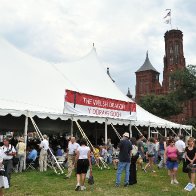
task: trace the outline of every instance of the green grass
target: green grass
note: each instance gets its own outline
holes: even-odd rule
[[[140,170],[138,172],[138,184],[124,188],[123,186],[124,174],[122,177],[121,181],[122,186],[118,188],[115,187],[115,177],[116,171],[113,169],[100,171],[96,168],[94,168],[93,173],[95,179],[95,183],[92,187],[86,183],[87,191],[81,191],[77,192],[74,190],[76,183],[76,177],[73,175],[71,179],[65,180],[63,175],[57,175],[51,170],[44,173],[41,173],[37,171],[29,171],[22,173],[14,173],[12,176],[12,185],[10,189],[4,191],[5,195],[14,196],[26,195],[30,196],[43,195],[51,196],[68,195],[72,196],[75,195],[104,195],[108,196],[113,195],[122,195],[143,196],[141,195],[150,196],[165,195],[169,196],[182,195],[196,195],[196,189],[189,193],[189,192],[183,190],[185,186],[188,182],[188,178],[187,174],[182,173],[182,169],[180,168],[178,173],[178,181],[181,183],[178,185],[170,185],[170,180],[166,169],[159,170],[155,173],[145,173]]]

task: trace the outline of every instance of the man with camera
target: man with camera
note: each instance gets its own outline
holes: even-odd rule
[[[14,146],[12,146],[9,142],[9,138],[4,138],[3,143],[5,144],[2,147],[2,149],[5,155],[3,159],[3,163],[5,170],[5,174],[8,179],[8,182],[10,186],[11,175],[13,167],[13,158],[16,154],[16,150],[15,150]]]

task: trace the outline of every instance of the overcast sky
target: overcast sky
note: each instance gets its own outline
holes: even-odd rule
[[[120,89],[127,94],[127,88],[130,87],[131,93],[135,96],[135,72],[144,62],[147,49],[149,52],[149,57],[152,64],[161,74],[160,80],[162,81],[163,62],[164,50],[164,33],[171,28],[170,25],[164,23],[163,17],[166,15],[165,9],[169,8],[172,9],[172,27],[183,31],[184,37],[184,55],[186,59],[186,64],[196,64],[196,4],[194,0],[0,0],[0,35],[22,50],[32,55],[50,62],[59,62],[77,59],[87,54],[91,49],[94,42],[99,58],[106,67],[110,67],[110,72]]]

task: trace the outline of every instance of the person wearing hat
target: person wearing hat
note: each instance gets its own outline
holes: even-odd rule
[[[17,145],[16,144],[17,157],[19,161],[19,164],[17,164],[17,170],[18,172],[22,172],[23,168],[24,168],[24,164],[26,149],[26,144],[24,143],[24,139],[25,138],[21,137],[17,140],[19,141]]]
[[[40,172],[47,171],[47,160],[49,145],[49,143],[47,139],[48,139],[47,135],[44,134],[43,137],[43,139],[39,145],[41,150],[40,152],[39,161]]]
[[[129,184],[129,179],[130,161],[131,153],[132,149],[132,145],[130,141],[129,140],[129,133],[127,132],[125,132],[122,139],[118,145],[119,151],[120,149],[119,156],[119,161],[116,176],[116,187],[118,187],[120,186],[121,176],[124,169],[125,171],[125,176],[124,185],[126,188]]]

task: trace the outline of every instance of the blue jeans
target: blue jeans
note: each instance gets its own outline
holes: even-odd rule
[[[160,168],[164,167],[164,150],[160,150],[160,153],[159,151],[161,159],[158,165],[159,169]]]
[[[116,175],[116,184],[120,184],[121,179],[121,175],[123,171],[124,169],[125,171],[125,179],[124,183],[127,184],[125,183],[129,183],[130,166],[130,162],[119,162],[118,165],[118,167]]]

